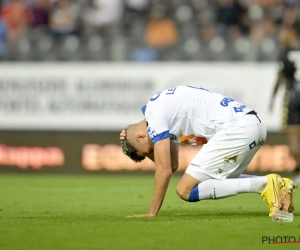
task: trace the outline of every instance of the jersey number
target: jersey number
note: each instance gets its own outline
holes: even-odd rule
[[[177,88],[169,88],[168,90],[167,88],[166,95],[173,95],[176,89]],[[151,98],[150,97],[150,101],[154,101],[159,98],[159,97],[161,94],[161,92],[158,92],[156,95]]]

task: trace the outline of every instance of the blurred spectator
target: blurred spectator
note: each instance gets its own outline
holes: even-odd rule
[[[260,22],[256,24],[251,26],[250,35],[249,37],[251,42],[251,47],[248,52],[247,59],[247,60],[252,61],[260,61],[262,60],[261,55],[261,45],[263,41],[265,36],[264,31],[264,29]]]
[[[200,34],[201,38],[204,43],[209,43],[216,35],[216,29],[214,25],[213,24],[209,24],[202,27],[202,28],[200,32]]]
[[[300,23],[298,18],[297,20],[298,15],[297,10],[298,9],[292,6],[289,6],[285,9],[282,20],[282,25],[288,28],[292,28],[296,30],[298,32],[300,32]]]
[[[243,16],[245,15],[246,11],[243,6],[239,4],[240,3],[236,0],[219,0],[219,5],[217,9],[217,21],[219,22],[220,26],[220,31],[222,36],[226,36],[227,34],[228,28],[231,26],[243,26]]]
[[[100,31],[106,31],[109,27],[111,25],[118,22],[121,19],[122,15],[123,5],[122,0],[93,0],[93,4],[91,9],[86,13],[85,18],[86,24],[91,26],[99,30]]]
[[[277,34],[277,32],[276,27],[274,23],[271,19],[267,17],[263,22],[263,27],[265,35],[266,36],[270,37],[274,37],[275,38]]]
[[[231,26],[228,30],[228,38],[227,36],[229,44],[234,44],[237,40],[241,38],[241,34],[240,29],[236,26]]]
[[[158,53],[155,49],[143,47],[141,47],[134,50],[134,51],[131,58],[134,61],[141,62],[145,62],[154,61],[158,60]]]
[[[0,20],[0,59],[5,54],[6,48],[7,32],[7,27],[5,22],[1,19]]]
[[[51,7],[51,3],[50,0],[33,0],[33,2],[30,7],[31,19],[31,25],[34,29],[35,28],[47,29],[49,25],[49,20]]]
[[[10,44],[14,44],[18,42],[22,37],[26,31],[27,29],[30,18],[30,13],[25,4],[23,0],[13,0],[4,5],[4,6],[1,12],[1,15],[8,28],[8,40]]]
[[[7,36],[9,53],[7,58],[20,52],[9,45],[19,45],[19,41],[26,41],[28,49],[35,48],[35,43],[42,40],[48,35],[48,31],[56,37],[62,37],[75,34],[78,46],[78,50],[85,49],[81,45],[94,36],[100,36],[106,51],[116,51],[115,47],[126,50],[126,58],[136,60],[156,60],[159,52],[159,59],[178,60],[274,60],[278,50],[277,36],[282,29],[293,28],[300,34],[300,0],[2,0],[1,5],[1,17],[6,25],[0,27],[2,34],[2,41],[6,41],[3,37]],[[109,60],[123,60],[125,57],[111,56]],[[53,50],[60,54],[58,46],[54,45]],[[173,58],[166,56],[173,54]],[[198,57],[193,53],[199,53]]]
[[[236,26],[231,26],[228,30],[228,35],[227,39],[228,47],[227,49],[229,53],[230,51],[230,55],[228,55],[230,60],[239,60],[241,59],[241,55],[240,54],[242,53],[240,49],[236,47],[238,47],[242,37],[240,29]]]
[[[71,1],[69,0],[58,0],[57,5],[51,14],[50,19],[50,26],[52,33],[54,37],[62,37],[73,34],[76,32],[77,27],[77,23],[79,11],[79,6],[75,3],[71,3]]]
[[[149,10],[150,5],[149,0],[126,0],[124,1],[125,5],[124,20],[123,18],[124,23],[123,23],[125,28],[128,28],[134,21],[138,22],[139,21],[146,15],[148,10]]]
[[[138,14],[143,14],[148,10],[149,6],[149,0],[125,0],[125,5],[127,9]]]
[[[162,6],[157,6],[152,9],[151,13],[150,20],[146,28],[145,38],[146,44],[155,48],[167,48],[171,46],[176,44],[178,40],[178,33],[176,25],[172,20],[166,17],[166,11],[164,7]]]

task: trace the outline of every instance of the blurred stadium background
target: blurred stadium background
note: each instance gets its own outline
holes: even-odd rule
[[[287,40],[294,39],[295,50],[299,42],[298,35],[300,28],[300,1],[296,0],[72,0],[2,0],[0,26],[0,166],[0,172],[77,173],[109,171],[154,170],[153,164],[149,160],[136,165],[123,155],[118,144],[118,132],[129,124],[142,118],[140,108],[154,93],[171,86],[185,84],[201,86],[235,98],[253,108],[264,118],[269,130],[268,139],[246,171],[287,171],[293,174],[297,167],[297,152],[291,152],[285,124],[287,114],[285,94],[285,88],[281,86],[275,100],[273,111],[269,108],[280,65],[279,60],[282,53],[290,49]],[[182,146],[180,156],[180,169],[183,171],[200,146],[192,147]],[[293,52],[289,58],[298,68],[300,55]],[[300,74],[296,72],[294,77],[298,79]],[[297,34],[293,39],[291,34]]]
[[[147,0],[1,0],[1,22],[0,26],[1,42],[0,55],[3,60],[26,61],[86,60],[91,61],[155,61],[159,60],[194,61],[210,61],[214,60],[231,61],[276,61],[280,46],[277,39],[278,34],[283,28],[292,27],[299,30],[298,18],[300,2],[295,0]]]
[[[268,127],[268,138],[247,169],[249,173],[261,175],[270,172],[279,172],[283,175],[297,177],[296,171],[300,161],[300,149],[299,126],[287,126],[288,101],[292,96],[299,109],[293,116],[300,116],[300,69],[299,41],[300,22],[300,0],[0,0],[0,221],[0,250],[107,249],[145,249],[222,249],[243,250],[262,249],[262,237],[299,237],[299,191],[293,196],[296,209],[294,223],[271,223],[266,205],[258,194],[247,194],[216,201],[202,201],[196,204],[187,203],[177,198],[175,190],[180,174],[172,178],[163,206],[157,218],[129,219],[124,216],[147,212],[153,190],[153,176],[154,164],[149,160],[136,164],[123,154],[119,142],[120,130],[143,118],[140,108],[157,92],[178,85],[192,85],[204,87],[243,102],[258,112]],[[202,145],[189,146],[181,145],[179,157],[180,172],[185,169]],[[275,98],[273,94],[278,79],[287,84],[279,84]],[[296,243],[288,249],[299,249]]]

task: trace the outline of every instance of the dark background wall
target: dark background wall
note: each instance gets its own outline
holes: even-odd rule
[[[91,172],[83,168],[82,163],[83,147],[88,144],[101,145],[114,144],[119,145],[119,132],[80,132],[72,131],[48,132],[44,131],[40,132],[20,131],[0,131],[0,172],[12,173],[13,172],[26,172],[30,173],[35,172],[42,173],[80,173]],[[51,150],[52,149],[55,148],[54,152],[61,152],[63,155],[63,161],[59,161],[53,166],[47,166],[47,161],[42,161],[40,166],[34,164],[41,158],[49,158],[40,156],[40,150]],[[287,143],[286,133],[269,133],[265,145],[282,145]],[[28,156],[32,160],[28,161]],[[50,157],[53,156],[50,152]]]

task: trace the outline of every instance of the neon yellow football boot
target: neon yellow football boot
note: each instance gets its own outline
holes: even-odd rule
[[[266,175],[268,182],[266,186],[262,192],[261,193],[261,197],[262,195],[264,201],[267,203],[270,210],[269,216],[272,216],[274,211],[279,210],[282,208],[281,197],[280,199],[281,189],[284,184],[284,182],[281,176],[277,174],[268,174],[270,175]]]
[[[290,213],[294,211],[293,197],[293,193],[294,193],[297,186],[291,179],[287,178],[282,178],[283,182],[283,185],[281,189],[281,193],[280,193],[282,208],[280,209],[284,211]]]

